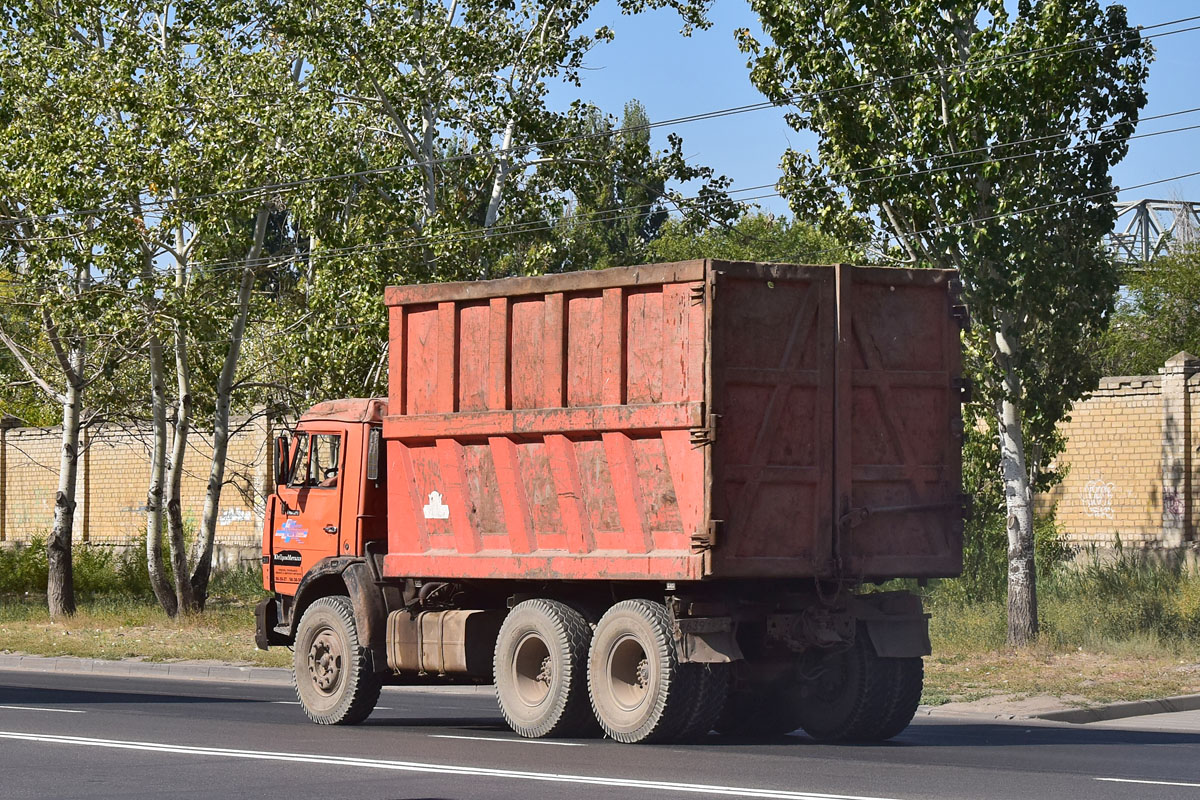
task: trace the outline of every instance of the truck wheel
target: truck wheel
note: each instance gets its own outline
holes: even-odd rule
[[[722,713],[715,724],[715,729],[722,735],[753,738],[772,738],[782,736],[800,727],[800,691],[789,679],[758,681],[729,695]]]
[[[679,740],[690,741],[702,740],[715,726],[724,709],[729,693],[729,678],[728,665],[721,663],[708,664],[680,665],[684,668],[696,668],[700,676],[687,721],[678,737]]]
[[[901,733],[911,722],[919,704],[923,688],[923,659],[919,657],[901,658],[878,658],[883,672],[889,676],[889,707],[886,713],[875,719],[860,731],[858,738],[865,741],[884,741]]]
[[[596,723],[588,704],[585,672],[591,627],[580,613],[556,600],[533,599],[519,603],[507,615],[498,634],[494,655],[494,677],[500,709],[509,726],[518,734],[527,738],[584,736],[596,731]]]
[[[681,735],[689,720],[701,675],[699,664],[680,664],[677,659],[667,610],[663,604],[640,599],[621,601],[607,610],[596,626],[588,659],[588,685],[593,711],[605,733],[614,740],[629,743],[669,741]]]
[[[924,666],[920,658],[879,658],[865,633],[861,629],[853,646],[842,652],[828,656],[823,663],[824,671],[814,679],[801,684],[802,700],[800,707],[801,726],[814,739],[832,741],[881,741],[897,735],[910,722],[919,702]]]
[[[359,643],[351,601],[342,595],[317,599],[305,610],[298,627],[294,650],[293,682],[297,696],[307,716],[318,724],[356,724],[367,718],[377,702],[382,684],[371,668],[366,649]]]

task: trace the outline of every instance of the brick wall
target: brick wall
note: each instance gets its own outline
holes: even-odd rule
[[[1054,508],[1060,528],[1072,545],[1111,548],[1119,538],[1122,545],[1143,548],[1176,550],[1189,547],[1196,539],[1192,499],[1200,497],[1200,462],[1192,459],[1200,441],[1200,360],[1182,352],[1166,363],[1157,376],[1105,377],[1089,398],[1076,404],[1070,420],[1059,427],[1066,439],[1066,448],[1057,461],[1066,478],[1050,492],[1037,498],[1038,511],[1044,514]]]
[[[145,506],[149,477],[150,430],[109,428],[90,431],[83,442],[78,474],[74,539],[98,544],[127,545],[137,542],[145,531]],[[61,433],[59,429],[5,428],[0,431],[0,542],[20,542],[47,535],[52,524],[55,492],[57,488]],[[231,419],[232,434],[216,535],[221,560],[254,557],[261,544],[263,502],[269,481],[270,425],[265,415]],[[201,517],[211,455],[211,437],[195,429],[190,433],[181,491],[184,519],[197,528]]]

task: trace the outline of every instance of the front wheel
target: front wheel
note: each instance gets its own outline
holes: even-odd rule
[[[294,649],[293,682],[297,696],[307,716],[317,724],[357,724],[368,717],[376,705],[381,689],[381,682],[372,670],[365,648],[360,645],[351,602],[343,595],[317,599],[305,610],[298,627]]]

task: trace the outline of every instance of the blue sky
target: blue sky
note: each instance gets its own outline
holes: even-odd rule
[[[614,2],[607,1],[596,10],[590,24],[611,26],[616,40],[589,53],[581,91],[568,86],[554,94],[564,104],[577,95],[618,116],[627,99],[638,98],[654,121],[763,101],[762,97],[750,83],[745,57],[735,46],[733,31],[742,26],[758,32],[757,18],[744,0],[716,0],[710,30],[695,32],[689,40],[678,35],[679,19],[672,11],[656,11],[633,17],[621,16]],[[675,126],[673,130],[683,137],[688,156],[734,179],[735,188],[771,183],[777,179],[779,156],[790,146],[802,149],[814,146],[811,136],[791,130],[783,121],[781,110],[773,108]],[[1200,29],[1154,39],[1157,52],[1148,83],[1149,102],[1142,116],[1166,113],[1200,105],[1195,76],[1200,73]],[[1132,141],[1129,156],[1114,170],[1117,185],[1127,186],[1200,170],[1200,130]],[[1200,4],[1193,0],[1131,0],[1125,3],[1134,24],[1148,25],[1200,14]],[[1121,201],[1144,198],[1200,200],[1200,176],[1144,189],[1121,192]],[[1140,125],[1139,133],[1200,123],[1200,113]],[[786,212],[786,203],[777,197],[758,201],[767,211]],[[666,128],[654,131],[656,145],[665,146]]]

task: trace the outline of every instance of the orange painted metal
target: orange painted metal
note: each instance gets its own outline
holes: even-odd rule
[[[959,393],[959,334],[951,312],[953,273],[697,261],[485,282],[389,287],[389,411],[383,422],[388,474],[388,548],[385,575],[437,578],[698,580],[717,577],[928,576],[956,574],[961,564]]]

